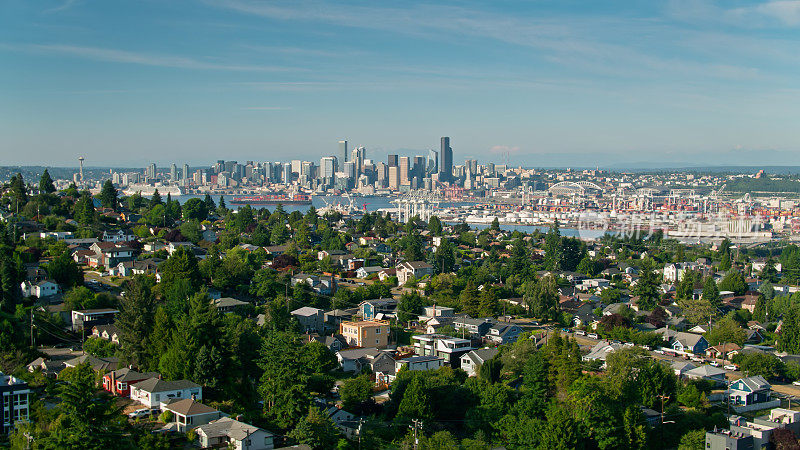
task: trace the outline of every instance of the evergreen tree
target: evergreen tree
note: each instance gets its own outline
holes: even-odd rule
[[[720,303],[720,293],[718,289],[717,285],[713,277],[708,276],[705,281],[702,293],[702,298],[710,303],[712,307],[718,307]]]
[[[45,169],[41,176],[39,184],[39,191],[42,193],[52,193],[56,191],[53,181],[47,169]]]
[[[206,211],[211,212],[216,210],[216,205],[212,197],[207,193],[206,193],[204,198],[204,202],[206,206]]]
[[[120,310],[115,323],[120,332],[120,346],[123,354],[128,362],[143,368],[150,367],[152,363],[152,344],[150,340],[154,328],[157,303],[151,291],[152,282],[150,278],[144,275],[137,275],[130,282],[126,294],[120,302]]]
[[[100,197],[101,205],[105,208],[110,208],[116,211],[118,204],[118,193],[111,180],[106,180],[103,185],[100,193]]]
[[[730,270],[719,284],[719,291],[729,291],[734,292],[735,295],[743,295],[748,291],[748,286],[743,274],[737,270]]]
[[[17,173],[17,176],[12,177],[10,185],[11,191],[12,196],[14,200],[14,205],[17,210],[22,209],[27,202],[28,199],[27,194],[27,188],[21,173]]]
[[[330,418],[323,414],[321,410],[317,408],[311,408],[306,416],[302,417],[297,425],[287,436],[302,445],[306,445],[313,449],[331,449],[336,447],[340,435]]]
[[[161,196],[158,190],[159,189],[155,189],[152,195],[149,203],[149,207],[152,208],[157,205],[162,205],[163,203]]]
[[[800,306],[794,303],[784,315],[782,321],[783,321],[780,333],[778,339],[778,348],[783,351],[793,354],[800,353]]]
[[[654,271],[653,264],[650,259],[644,259],[640,271],[640,276],[633,291],[639,298],[637,305],[641,310],[651,310],[659,303],[661,298],[658,274]]]
[[[274,332],[268,334],[262,345],[259,367],[263,370],[259,391],[264,402],[265,415],[279,426],[286,428],[295,424],[298,418],[307,413],[311,397],[307,386],[311,372],[303,365],[302,348],[296,335],[284,332]]]
[[[448,273],[453,271],[455,264],[455,252],[452,245],[448,239],[442,239],[441,243],[433,254],[434,266],[436,273]]]
[[[561,269],[562,251],[562,243],[558,221],[556,220],[551,226],[545,238],[545,269],[551,271],[558,271]]]
[[[442,224],[440,220],[437,216],[433,215],[429,220],[428,227],[429,230],[433,236],[440,236],[442,233]]]

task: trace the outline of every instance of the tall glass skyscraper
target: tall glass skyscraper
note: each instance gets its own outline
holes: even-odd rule
[[[342,155],[342,162],[341,160],[342,165],[349,160],[348,155],[348,144],[347,140],[342,140],[340,141],[339,142],[339,154]]]
[[[453,170],[452,148],[450,146],[450,137],[442,137],[441,140],[439,172],[439,181],[451,181]]]

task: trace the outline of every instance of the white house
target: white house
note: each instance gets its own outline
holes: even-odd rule
[[[130,398],[135,401],[147,407],[155,408],[168,399],[188,399],[202,400],[202,386],[187,380],[166,381],[158,378],[151,378],[131,385],[131,389]]]
[[[419,279],[427,275],[433,275],[433,266],[423,261],[406,261],[396,265],[396,274],[400,286],[404,284],[412,277]]]
[[[58,284],[48,280],[43,280],[36,283],[32,283],[28,281],[21,282],[22,295],[25,297],[32,297],[41,298],[51,296],[57,294],[59,290]]]
[[[356,270],[356,276],[361,279],[368,278],[371,274],[376,274],[383,270],[383,268],[379,266],[362,266]]]
[[[496,348],[483,348],[473,350],[468,353],[461,356],[461,369],[465,371],[470,376],[476,376],[481,365],[495,356],[500,351]]]
[[[160,409],[163,411],[171,411],[174,415],[175,422],[177,426],[178,431],[184,432],[222,417],[222,413],[214,408],[203,404],[191,398],[186,398],[182,399],[168,399],[160,402]]]
[[[246,423],[240,422],[229,417],[224,417],[199,426],[195,429],[199,443],[202,448],[232,448],[236,450],[269,450],[274,449],[274,437],[273,433]]]
[[[114,231],[103,231],[102,241],[107,242],[125,242],[135,240],[136,236],[122,229]]]

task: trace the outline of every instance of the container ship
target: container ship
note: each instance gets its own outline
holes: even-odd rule
[[[256,206],[284,204],[285,205],[311,205],[312,203],[310,196],[301,194],[297,194],[293,196],[275,195],[238,196],[234,197],[231,201],[231,205],[252,205]]]

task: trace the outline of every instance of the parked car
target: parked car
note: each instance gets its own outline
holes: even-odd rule
[[[575,333],[576,335],[585,336],[586,334],[587,333],[583,330],[576,330]]]
[[[709,363],[709,364],[714,367],[718,367],[721,365],[718,363],[719,362],[713,361]]]
[[[590,333],[586,336],[589,338],[594,339],[599,339],[599,336],[595,333]]]
[[[151,415],[153,411],[149,408],[142,408],[128,414],[128,418],[135,419],[143,417],[147,417]]]
[[[795,381],[791,383],[794,385],[799,386],[800,386],[800,381]]]
[[[723,368],[727,370],[731,370],[735,371],[739,369],[738,368],[736,365],[730,364],[728,365],[723,366]]]

